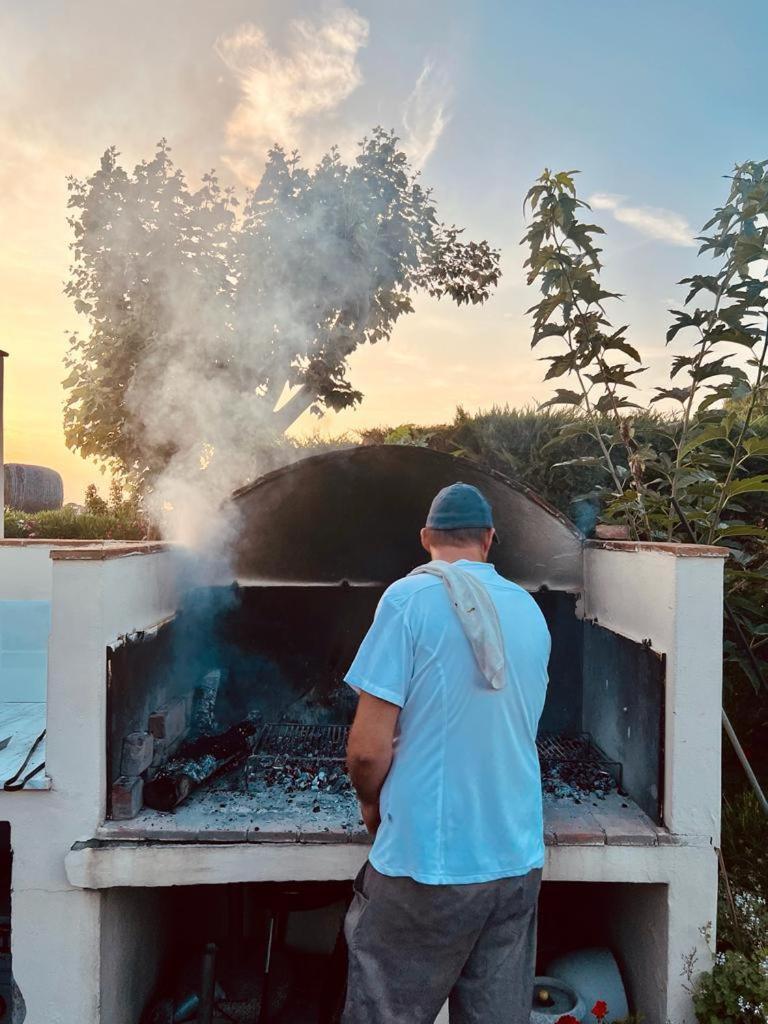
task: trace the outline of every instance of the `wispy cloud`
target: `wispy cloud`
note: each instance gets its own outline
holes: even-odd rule
[[[368,40],[369,23],[355,11],[346,7],[337,7],[329,12],[323,21],[295,20],[289,24],[287,45],[282,51],[275,48],[260,28],[253,24],[243,24],[232,33],[217,39],[216,52],[239,81],[241,96],[226,125],[227,163],[243,180],[250,181],[261,171],[266,150],[277,141],[287,148],[311,148],[311,136],[320,119],[333,113],[360,85],[363,79],[358,60],[359,52]]]
[[[624,196],[605,193],[597,193],[588,198],[589,204],[595,209],[610,211],[618,222],[626,224],[644,235],[673,245],[684,246],[695,246],[692,229],[684,217],[668,209],[644,206],[634,206],[627,203]]]
[[[402,143],[415,169],[419,170],[423,168],[434,151],[450,119],[447,107],[450,97],[450,87],[443,72],[435,67],[434,63],[428,60],[424,64],[414,86],[403,107],[402,121],[404,132]]]

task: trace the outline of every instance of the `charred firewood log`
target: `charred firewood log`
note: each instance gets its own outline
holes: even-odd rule
[[[153,809],[168,812],[181,803],[198,786],[224,771],[233,767],[252,752],[259,726],[256,721],[246,720],[215,736],[202,736],[184,743],[174,757],[159,769],[155,777],[144,785],[144,804]]]

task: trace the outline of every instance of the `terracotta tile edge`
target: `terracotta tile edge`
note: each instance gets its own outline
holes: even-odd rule
[[[51,550],[50,559],[58,561],[103,561],[135,555],[145,555],[165,552],[173,549],[173,545],[161,542],[138,542],[134,543],[84,547],[64,547]]]
[[[93,547],[101,542],[91,539],[86,539],[40,538],[4,538],[0,539],[0,548],[5,547],[52,547],[50,548]]]
[[[699,557],[726,558],[731,555],[731,550],[727,547],[711,545],[679,543],[635,541],[628,541],[605,539],[591,539],[585,542],[585,548],[625,552],[636,552],[653,551],[685,558]]]

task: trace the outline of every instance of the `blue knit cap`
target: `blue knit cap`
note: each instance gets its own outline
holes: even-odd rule
[[[491,506],[478,488],[461,482],[457,482],[440,490],[432,502],[426,522],[428,528],[443,530],[451,530],[467,528],[494,528]]]

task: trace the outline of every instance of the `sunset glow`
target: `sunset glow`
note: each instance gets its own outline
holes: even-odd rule
[[[524,405],[552,393],[531,350],[525,310],[533,302],[522,273],[522,195],[543,166],[580,167],[582,194],[593,197],[594,219],[606,227],[606,284],[627,296],[615,318],[631,325],[630,336],[650,364],[643,395],[660,380],[669,359],[663,345],[669,307],[683,299],[674,282],[691,272],[697,253],[691,238],[724,196],[722,177],[736,160],[763,156],[765,139],[754,134],[760,92],[745,85],[753,67],[761,65],[759,22],[768,29],[768,12],[755,4],[752,22],[729,44],[743,51],[727,80],[701,74],[697,55],[718,38],[725,13],[716,2],[698,3],[695,24],[681,7],[651,0],[640,7],[564,4],[359,3],[353,6],[255,2],[98,4],[91,0],[66,5],[42,0],[31,5],[6,4],[0,15],[6,57],[0,70],[0,239],[0,346],[8,351],[6,398],[6,460],[54,466],[64,476],[66,500],[80,501],[87,483],[100,480],[98,468],[66,449],[62,433],[63,363],[69,331],[82,326],[62,290],[69,270],[66,176],[92,174],[104,149],[115,143],[127,166],[152,154],[157,139],[167,136],[177,163],[194,183],[211,167],[240,190],[256,180],[271,142],[299,148],[311,162],[336,143],[346,155],[373,125],[393,126],[446,216],[502,249],[504,278],[487,307],[460,308],[424,300],[399,323],[391,340],[352,357],[350,379],[366,396],[358,408],[318,420],[306,414],[293,432],[343,433],[363,426],[450,420],[458,404],[472,410],[497,404]],[[576,74],[571,55],[586,40],[598,56]],[[532,40],[548,38],[545,67]],[[714,118],[720,127],[715,148],[705,130]],[[630,30],[634,41],[631,56],[621,44]]]

